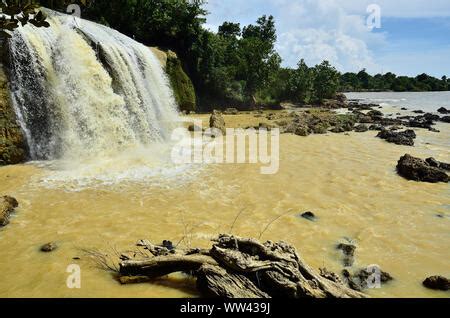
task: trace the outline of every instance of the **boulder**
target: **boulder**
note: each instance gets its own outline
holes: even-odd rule
[[[423,283],[424,286],[430,289],[437,290],[447,291],[450,290],[450,281],[449,279],[442,276],[433,276],[425,279]]]
[[[376,136],[379,138],[386,140],[387,142],[397,144],[397,145],[414,146],[414,140],[416,136],[415,132],[412,130],[408,130],[401,132],[392,131],[388,130],[383,130]]]
[[[397,169],[398,174],[405,178],[409,180],[427,182],[431,183],[444,182],[448,184],[449,178],[444,170],[436,167],[434,167],[424,160],[417,158],[413,157],[409,154],[405,154],[398,162]]]
[[[314,213],[310,211],[306,211],[308,212],[305,212],[300,215],[301,217],[310,221],[315,221],[316,219],[316,217]]]
[[[226,132],[226,128],[225,121],[221,112],[214,110],[210,118],[210,127],[213,128],[220,130],[224,135]]]
[[[0,227],[5,226],[10,223],[9,222],[9,218],[11,214],[19,205],[18,201],[14,198],[9,196],[2,196],[4,197],[0,197]]]
[[[449,110],[444,107],[442,107],[438,109],[438,112],[442,114],[450,114],[450,110]]]
[[[445,116],[441,118],[440,119],[441,122],[450,123],[450,116]]]
[[[41,246],[40,250],[43,252],[48,253],[53,251],[57,249],[58,247],[58,246],[55,242],[52,242],[45,244],[42,246]]]

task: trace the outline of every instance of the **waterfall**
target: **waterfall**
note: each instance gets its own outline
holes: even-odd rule
[[[88,21],[61,14],[50,12],[48,17],[51,28],[39,28],[29,25],[17,29],[9,43],[12,100],[18,119],[26,137],[32,160],[95,158],[107,157],[140,147],[150,147],[155,143],[163,143],[169,140],[171,130],[178,120],[176,104],[162,66],[149,48],[107,27]]]

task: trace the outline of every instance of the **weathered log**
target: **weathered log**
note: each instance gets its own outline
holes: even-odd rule
[[[322,269],[319,274],[302,261],[295,248],[284,242],[275,243],[271,242],[262,243],[254,239],[243,238],[227,235],[222,235],[214,241],[212,248],[208,251],[198,249],[190,250],[176,250],[154,245],[147,241],[141,241],[139,245],[148,249],[154,257],[143,260],[125,260],[120,263],[120,274],[127,277],[131,276],[155,278],[163,276],[176,272],[191,272],[197,279],[197,288],[206,296],[211,296],[233,298],[259,298],[278,297],[301,298],[305,297],[314,298],[358,298],[367,297],[363,293],[353,290],[343,284],[337,275]],[[125,282],[130,279],[126,277]]]
[[[198,270],[202,265],[208,264],[218,266],[218,263],[211,257],[203,255],[187,255],[185,256],[171,255],[159,256],[145,260],[136,260],[138,261],[130,260],[120,262],[120,274],[127,276],[145,276],[153,278],[156,278],[177,272],[186,272]]]
[[[4,197],[0,197],[0,227],[5,226],[9,223],[9,219],[10,215],[14,210],[14,209],[18,207],[18,201],[14,198],[7,196],[2,196]]]

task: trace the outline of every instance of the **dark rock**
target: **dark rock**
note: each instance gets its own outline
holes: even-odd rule
[[[428,129],[432,128],[433,124],[434,126],[434,122],[429,115],[427,119],[425,116],[417,116],[416,118],[410,119],[408,125],[411,127]]]
[[[447,123],[450,123],[450,116],[445,116],[441,118],[440,117],[440,121]]]
[[[405,107],[401,108],[401,110],[405,111],[409,109],[406,108]]]
[[[382,118],[383,117],[383,113],[380,111],[377,110],[373,110],[369,112],[368,113],[367,115],[374,119],[378,118]]]
[[[309,211],[307,212],[305,212],[301,214],[301,217],[306,219],[310,221],[315,221],[316,219],[316,217],[314,213]]]
[[[343,263],[345,267],[350,267],[353,265],[354,261],[354,256],[357,246],[349,240],[344,241],[346,242],[342,242],[337,245],[337,249],[341,250],[343,252],[344,256]]]
[[[449,171],[450,171],[450,164],[448,163],[440,162],[433,158],[428,158],[425,160],[430,166],[434,167]]]
[[[367,132],[369,130],[367,126],[365,125],[359,125],[355,127],[355,132]]]
[[[429,128],[428,130],[431,132],[440,133],[440,131],[434,128]]]
[[[448,291],[450,288],[450,280],[442,276],[432,276],[424,280],[423,285],[428,288],[430,289],[437,290]]]
[[[398,161],[397,170],[398,174],[405,178],[409,180],[428,182],[432,183],[443,182],[447,183],[449,180],[449,178],[445,171],[439,168],[434,167],[425,161],[419,158],[415,158],[408,154],[404,156]]]
[[[419,114],[423,114],[426,113],[422,110],[414,110],[413,113]]]
[[[56,243],[52,242],[46,244],[42,246],[41,246],[40,250],[43,252],[47,252],[45,253],[51,252],[57,249],[58,247]]]
[[[415,132],[412,130],[408,130],[401,132],[390,131],[386,130],[382,130],[377,136],[377,137],[385,140],[388,142],[393,143],[398,145],[413,146],[414,146],[414,140],[416,136]]]
[[[450,112],[450,110],[447,109],[443,107],[442,107],[438,109],[438,112],[442,114],[449,114]]]
[[[440,116],[439,115],[435,115],[430,113],[425,113],[427,114],[423,115],[423,118],[425,118],[425,120],[430,121],[438,121],[440,120]]]

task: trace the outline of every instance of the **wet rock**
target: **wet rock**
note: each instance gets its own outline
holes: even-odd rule
[[[405,111],[409,110],[408,109],[404,107],[402,108],[400,109],[404,111]]]
[[[164,240],[162,244],[162,248],[163,247],[170,251],[174,250],[175,248],[172,242],[168,240]]]
[[[450,114],[450,110],[449,110],[444,107],[442,107],[438,109],[438,112],[442,114]]]
[[[445,170],[450,171],[450,164],[448,163],[440,162],[437,160],[431,157],[432,158],[428,158],[425,160],[430,166]]]
[[[413,113],[418,114],[423,114],[426,113],[422,110],[414,110]]]
[[[409,180],[427,182],[432,183],[445,182],[445,183],[449,182],[449,178],[444,170],[436,167],[431,166],[428,162],[419,158],[415,158],[408,154],[404,156],[398,161],[397,170],[398,174],[403,177]]]
[[[306,219],[310,221],[316,221],[316,217],[314,213],[310,211],[306,211],[308,212],[305,212],[300,215],[301,217]]]
[[[440,120],[440,116],[439,115],[435,115],[430,113],[427,113],[423,116],[426,120],[431,121],[438,121]]]
[[[55,242],[52,242],[45,244],[43,246],[42,245],[40,249],[43,253],[44,252],[48,253],[53,251],[57,249],[58,247],[58,246]]]
[[[379,283],[380,287],[384,282],[384,284],[394,279],[389,273],[382,271],[378,266],[368,267],[369,268],[359,270],[355,274],[351,275],[349,271],[345,270],[344,269],[343,274],[350,288],[358,291],[362,291],[366,289],[376,287]]]
[[[342,251],[344,256],[343,261],[344,266],[346,267],[350,267],[353,265],[354,261],[354,255],[357,247],[354,243],[347,239],[345,241],[338,243],[337,248],[338,249]]]
[[[450,281],[449,279],[442,276],[433,276],[425,279],[423,283],[424,286],[430,289],[437,290],[447,291],[450,290]]]
[[[447,123],[450,123],[450,116],[445,116],[441,118],[440,117],[440,121]]]
[[[429,128],[428,130],[431,132],[440,133],[440,131],[434,128]]]
[[[225,121],[221,112],[214,110],[210,118],[210,127],[213,128],[220,130],[224,135],[226,132],[226,128]]]
[[[369,116],[373,119],[375,120],[379,119],[383,117],[383,113],[381,111],[375,110],[371,110],[373,111],[370,111],[366,114]]]
[[[355,132],[361,132],[359,133],[366,132],[369,130],[367,126],[365,125],[357,125],[355,128]]]
[[[408,124],[410,127],[419,128],[430,129],[435,124],[433,120],[431,120],[431,117],[427,118],[424,116],[419,116],[412,119],[410,119]]]
[[[9,196],[2,196],[4,197],[0,197],[0,227],[5,226],[10,223],[9,222],[9,218],[11,214],[19,205],[18,201],[14,198]]]
[[[415,132],[412,130],[407,130],[402,132],[398,132],[386,130],[382,130],[377,136],[379,138],[386,140],[387,142],[397,144],[397,145],[414,146],[414,140],[416,136]]]

